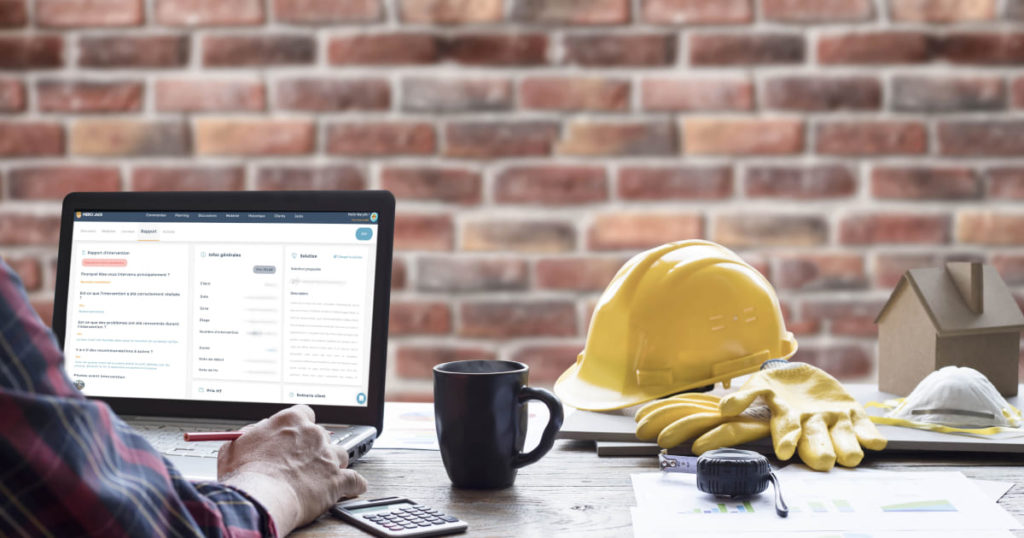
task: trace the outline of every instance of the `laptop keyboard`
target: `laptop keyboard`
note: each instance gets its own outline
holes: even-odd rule
[[[133,421],[128,423],[134,428],[161,454],[207,458],[216,458],[219,450],[223,442],[210,441],[196,442],[185,442],[183,434],[187,432],[230,431],[238,429],[224,426],[182,425],[154,422],[141,422]]]

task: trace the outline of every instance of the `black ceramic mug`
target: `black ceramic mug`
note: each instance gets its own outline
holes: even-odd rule
[[[471,360],[445,363],[434,367],[434,394],[435,422],[442,459],[449,478],[457,488],[496,489],[512,486],[519,468],[537,461],[551,449],[563,421],[563,410],[560,400],[549,391],[527,386],[529,367],[514,361]],[[538,446],[528,454],[523,452],[528,420],[526,401],[532,399],[540,400],[550,409],[550,417]]]

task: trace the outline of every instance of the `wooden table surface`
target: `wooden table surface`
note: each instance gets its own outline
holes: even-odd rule
[[[370,483],[365,499],[399,495],[452,514],[468,522],[470,535],[492,536],[632,536],[629,507],[636,505],[629,474],[657,470],[655,457],[597,457],[591,442],[557,441],[553,450],[536,464],[521,469],[514,487],[495,491],[462,490],[451,487],[437,451],[372,449],[355,467]],[[906,471],[962,471],[967,477],[1014,482],[1013,488],[1000,500],[1000,504],[1024,523],[1024,457],[1000,455],[970,455],[951,453],[915,455],[891,454],[868,455],[862,466],[878,469]],[[326,536],[367,536],[362,531],[327,516],[293,534],[306,538]],[[1024,531],[1014,531],[1018,537],[1024,537]]]

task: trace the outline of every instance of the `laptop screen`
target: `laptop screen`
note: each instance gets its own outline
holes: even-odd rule
[[[80,210],[73,217],[64,345],[67,374],[87,396],[326,405],[366,407],[368,395],[378,213],[370,212],[118,211]]]

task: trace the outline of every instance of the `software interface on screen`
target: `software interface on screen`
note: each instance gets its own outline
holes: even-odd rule
[[[378,215],[372,212],[138,212],[82,210],[74,215],[64,350],[68,375],[86,395],[95,396],[365,406],[367,401]]]

